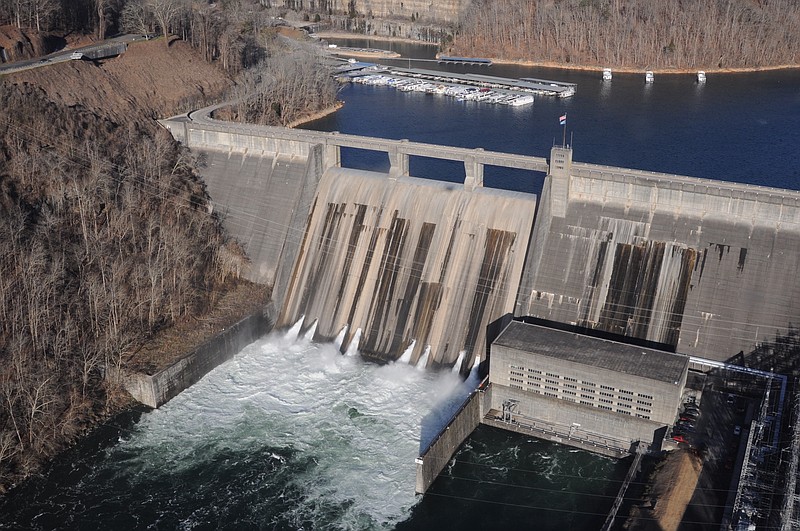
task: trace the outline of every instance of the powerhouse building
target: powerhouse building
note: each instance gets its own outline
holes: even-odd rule
[[[638,441],[650,444],[666,433],[666,427],[673,424],[681,401],[687,377],[689,360],[686,356],[584,335],[539,325],[512,321],[492,344],[489,377],[492,387],[492,405],[494,409],[507,408],[512,404],[515,422],[550,425],[555,432],[566,432],[623,449]]]

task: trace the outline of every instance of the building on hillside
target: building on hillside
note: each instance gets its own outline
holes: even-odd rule
[[[659,445],[676,416],[687,380],[689,358],[685,356],[537,325],[512,321],[492,344],[489,374],[492,409],[502,412],[502,419],[561,436],[567,434],[569,439],[626,451],[636,442]]]

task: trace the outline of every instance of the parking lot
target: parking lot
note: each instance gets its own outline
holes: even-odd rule
[[[681,529],[706,529],[712,522],[718,526],[723,517],[726,505],[733,503],[731,492],[735,492],[736,483],[738,479],[750,422],[756,401],[752,398],[731,392],[724,382],[710,376],[701,379],[687,395],[676,419],[675,425],[669,437],[683,447],[687,447],[701,457],[703,465],[697,487],[684,515]]]

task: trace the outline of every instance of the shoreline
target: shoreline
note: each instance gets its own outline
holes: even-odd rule
[[[320,39],[333,38],[347,39],[370,40],[386,42],[400,42],[428,46],[432,46],[439,47],[438,43],[427,42],[414,39],[401,37],[392,37],[351,33],[340,31],[328,31],[324,31],[315,33]]]
[[[612,73],[631,74],[644,74],[647,70],[660,75],[675,74],[679,75],[692,74],[702,71],[708,74],[725,74],[748,73],[782,70],[800,69],[800,64],[792,64],[751,67],[703,68],[676,67],[672,68],[654,68],[650,69],[639,67],[606,67],[590,65],[568,65],[547,61],[532,61],[514,60],[490,58],[493,63],[505,65],[516,65],[530,67],[552,68],[553,69],[602,72],[606,68],[610,68]]]
[[[329,52],[333,55],[349,57],[380,58],[397,59],[402,57],[399,53],[388,51],[380,51],[362,50],[343,48],[338,48]]]
[[[559,63],[550,61],[518,60],[487,57],[494,63],[504,65],[512,65],[582,71],[594,71],[601,72],[606,68],[610,68],[612,73],[633,74],[643,74],[647,71],[651,71],[655,74],[664,75],[675,74],[680,75],[695,74],[699,71],[703,71],[707,74],[726,74],[749,73],[784,70],[800,69],[800,64],[786,64],[755,67],[684,67],[656,68],[621,66],[578,65]],[[438,44],[425,42],[407,38],[365,35],[342,32],[325,31],[315,34],[322,38],[345,38],[391,42],[403,42],[428,46],[438,46]]]
[[[303,125],[327,116],[334,113],[344,106],[345,101],[337,100],[337,102],[332,106],[310,115],[293,121],[285,126],[287,128],[295,128],[300,125]]]

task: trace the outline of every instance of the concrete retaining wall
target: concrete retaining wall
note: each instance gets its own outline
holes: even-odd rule
[[[588,444],[587,449],[598,452],[603,448],[618,449],[627,454],[634,442],[641,441],[649,444],[653,442],[657,431],[664,429],[664,425],[652,421],[605,411],[596,408],[572,403],[503,386],[493,385],[492,408],[501,412],[503,401],[510,399],[519,401],[514,419],[518,424],[533,427],[554,435],[555,437],[543,437],[563,444],[570,436],[576,442],[580,440]],[[577,423],[577,428],[570,430]]]
[[[214,368],[231,358],[246,346],[272,330],[276,317],[275,305],[271,301],[262,311],[245,318],[220,333],[167,368],[153,375],[139,373],[125,374],[124,385],[127,391],[138,401],[152,408],[158,408],[198,381]]]
[[[424,494],[453,456],[455,452],[480,423],[482,416],[482,403],[484,399],[484,392],[480,390],[475,390],[452,419],[433,441],[427,449],[423,451],[416,461],[416,493]]]

